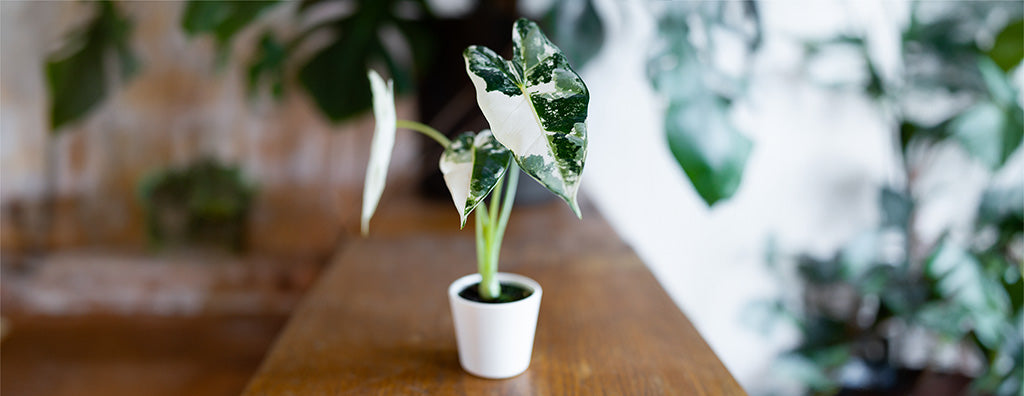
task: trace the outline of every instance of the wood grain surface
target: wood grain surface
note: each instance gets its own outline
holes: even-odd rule
[[[515,208],[503,248],[499,270],[525,275],[538,281],[544,289],[531,368],[521,375],[507,380],[485,380],[465,373],[459,366],[446,290],[451,281],[476,270],[472,224],[460,233],[456,211],[448,205],[413,201],[385,202],[371,227],[371,237],[344,245],[295,313],[243,394],[249,395],[745,395],[735,380],[630,248],[616,234],[592,207],[584,206],[584,220],[578,221],[561,202]]]

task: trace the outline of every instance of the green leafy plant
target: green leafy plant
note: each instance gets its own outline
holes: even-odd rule
[[[185,167],[162,170],[147,177],[140,184],[139,193],[145,212],[146,225],[151,244],[158,247],[188,245],[218,246],[239,252],[244,248],[249,215],[254,189],[243,179],[240,169],[234,166],[229,166],[212,159],[201,159]]]
[[[718,44],[717,40],[731,38],[742,41],[748,56],[760,46],[760,21],[756,3],[748,0],[741,2],[668,2],[659,4],[658,29],[653,53],[648,62],[648,74],[652,85],[667,101],[664,117],[665,138],[671,153],[686,175],[697,193],[709,206],[732,196],[739,187],[747,159],[754,144],[738,130],[730,119],[731,99],[743,91],[747,70],[737,76],[722,72],[707,61]],[[705,37],[699,46],[695,37]]]
[[[96,15],[78,31],[71,34],[66,46],[51,56],[46,65],[46,76],[49,95],[51,99],[50,120],[52,131],[57,132],[65,125],[79,118],[99,104],[108,94],[108,90],[113,86],[111,78],[127,79],[135,75],[139,67],[137,59],[129,45],[132,24],[115,6],[110,0],[94,2]]]
[[[241,60],[247,77],[247,89],[251,95],[266,89],[275,97],[281,97],[290,86],[297,85],[309,94],[323,115],[333,121],[342,121],[371,108],[370,88],[362,72],[369,66],[378,65],[388,71],[400,93],[413,91],[417,80],[431,67],[437,46],[431,29],[436,21],[428,1],[420,0],[304,0],[289,4],[276,0],[233,1],[229,0],[189,0],[185,4],[180,21],[181,28],[190,37],[210,36],[215,42],[217,66],[224,66],[230,57],[235,38],[270,12],[285,9],[295,29],[266,29],[260,32],[250,58]],[[136,75],[140,68],[130,44],[133,22],[110,0],[94,1],[96,17],[83,28],[70,35],[67,47],[53,56],[47,66],[48,86],[52,98],[51,117],[54,130],[85,115],[106,97],[115,85],[109,80],[112,75],[124,80]],[[553,29],[554,42],[564,44],[568,58],[580,65],[595,56],[604,41],[604,27],[591,0],[573,0],[553,3],[545,15],[544,22]],[[111,55],[119,62],[104,61]]]
[[[1020,29],[1024,19],[1024,6],[1018,3],[942,3],[948,8],[921,12],[920,8],[939,4],[915,3],[909,27],[903,32],[903,56],[906,69],[897,81],[880,77],[860,37],[842,37],[829,43],[814,43],[810,49],[831,45],[854,46],[865,56],[867,72],[861,89],[892,117],[892,132],[904,172],[904,183],[880,186],[877,203],[883,216],[877,228],[866,232],[829,257],[793,254],[802,287],[797,301],[777,301],[773,309],[795,325],[803,340],[784,356],[782,367],[807,385],[810,394],[829,394],[844,386],[876,389],[894,386],[897,374],[911,371],[902,352],[910,338],[926,336],[929,357],[924,371],[933,370],[932,351],[944,346],[958,348],[958,361],[980,361],[980,370],[958,370],[973,379],[967,394],[1020,395],[1024,390],[1024,249],[1024,186],[1020,181],[1020,169],[1011,169],[1010,156],[1019,151],[1024,130],[1024,108],[1008,74],[1020,67],[1024,54]],[[922,207],[929,194],[919,176],[937,165],[932,153],[951,145],[959,145],[972,159],[994,173],[975,211],[973,227],[966,238],[955,238],[948,229],[935,240],[927,240],[917,232]],[[947,95],[967,100],[939,121],[916,116],[904,94],[924,92],[934,96]],[[870,381],[854,384],[844,380],[844,373],[863,366],[873,373]],[[975,38],[985,35],[996,40],[986,45]],[[1015,175],[1009,183],[998,175]]]
[[[254,55],[247,64],[248,88],[252,94],[267,85],[275,96],[282,95],[287,84],[289,60],[318,37],[330,37],[328,44],[318,47],[298,68],[297,79],[301,87],[308,92],[323,114],[333,121],[341,121],[362,113],[371,107],[370,87],[362,72],[370,65],[377,63],[385,67],[394,78],[399,93],[413,89],[414,76],[430,62],[434,45],[426,25],[433,18],[427,3],[422,0],[355,0],[349,1],[303,0],[294,7],[293,18],[297,21],[314,19],[318,22],[300,28],[297,33],[288,35],[268,30],[262,33]],[[220,59],[225,59],[228,45],[238,32],[278,5],[278,1],[231,1],[189,0],[181,24],[190,35],[211,34],[216,39]],[[401,51],[383,38],[390,33],[407,43],[411,58],[404,61]],[[347,7],[351,12],[330,12],[330,8]]]
[[[376,125],[364,192],[362,220],[362,232],[367,233],[370,218],[375,210],[384,187],[396,128],[412,129],[429,136],[445,148],[439,166],[460,217],[460,222],[463,227],[469,215],[475,211],[478,270],[482,277],[479,287],[479,296],[488,301],[500,300],[502,289],[496,277],[501,244],[513,204],[521,169],[567,203],[574,213],[580,216],[577,193],[587,149],[586,120],[590,94],[583,81],[571,67],[563,54],[533,22],[521,18],[512,26],[513,56],[508,61],[486,47],[470,46],[463,53],[467,72],[476,90],[478,104],[492,129],[476,133],[466,132],[451,140],[429,126],[415,122],[395,119],[393,86],[371,70],[369,79],[373,93]]]

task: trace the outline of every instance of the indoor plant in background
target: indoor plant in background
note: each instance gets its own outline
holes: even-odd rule
[[[1024,7],[1019,3],[960,2],[947,4],[915,2],[900,38],[901,73],[885,78],[864,36],[844,36],[807,45],[809,60],[838,48],[851,48],[863,59],[864,79],[851,87],[874,99],[888,118],[901,178],[878,186],[877,199],[880,221],[825,257],[773,246],[768,261],[774,268],[793,263],[800,284],[770,306],[772,312],[799,331],[802,340],[782,356],[772,369],[805,385],[807,394],[939,394],[1024,395],[1024,194],[1020,148],[1024,139],[1024,109],[1012,77],[1024,66]],[[942,211],[968,213],[964,223],[947,222],[936,232],[927,230],[937,221],[936,202],[947,202]],[[973,174],[981,182],[957,179],[936,181],[935,175],[953,171],[957,178]],[[949,200],[958,193],[984,186],[975,199]],[[958,104],[939,111],[920,111],[957,98]],[[964,154],[962,161],[947,153]],[[969,159],[974,165],[961,171]]]
[[[508,378],[522,373],[529,365],[542,290],[538,283],[523,276],[496,272],[501,244],[514,201],[520,168],[567,203],[576,215],[581,216],[576,198],[587,149],[586,121],[589,92],[579,75],[571,69],[565,56],[547,38],[533,22],[521,18],[513,26],[513,56],[508,61],[486,47],[470,46],[463,53],[467,72],[476,90],[478,103],[491,128],[478,133],[466,132],[451,140],[429,126],[412,121],[396,120],[392,85],[374,72],[369,71],[376,124],[364,192],[362,230],[364,235],[383,190],[397,127],[419,131],[445,147],[439,165],[464,227],[469,214],[475,211],[475,222],[478,272],[455,280],[448,289],[462,367],[471,374],[488,378]]]

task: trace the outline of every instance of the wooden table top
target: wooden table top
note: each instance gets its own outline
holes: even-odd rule
[[[371,238],[352,241],[342,248],[295,312],[243,395],[636,395],[645,394],[716,395],[742,395],[746,394],[644,265],[592,207],[584,207],[584,220],[578,221],[560,201],[514,209],[504,243],[499,270],[533,277],[544,288],[531,367],[523,374],[507,380],[485,380],[463,372],[459,366],[446,289],[456,278],[475,271],[473,225],[459,232],[457,212],[449,205],[411,201],[384,201],[371,227]]]

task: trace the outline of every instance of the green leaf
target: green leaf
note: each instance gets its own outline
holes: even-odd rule
[[[727,118],[728,106],[721,98],[703,96],[691,101],[671,101],[665,116],[665,126],[669,147],[674,157],[687,175],[697,192],[708,205],[712,205],[721,200],[732,196],[739,187],[746,162],[752,147],[751,141],[736,130]]]
[[[311,57],[299,70],[299,81],[312,97],[319,108],[331,121],[338,122],[362,113],[370,107],[369,85],[363,75],[364,70],[374,65],[384,66],[395,83],[396,91],[400,93],[409,91],[413,86],[414,69],[422,68],[431,60],[432,40],[422,21],[396,15],[396,9],[409,9],[418,6],[429,18],[429,9],[423,0],[352,0],[355,12],[315,26],[301,35],[297,40],[303,40],[322,30],[331,32],[337,38]],[[394,27],[411,50],[412,54],[411,64],[402,64],[387,43],[382,38],[382,30],[386,27]],[[318,10],[319,0],[300,3],[300,10],[312,17]]]
[[[997,35],[994,43],[987,53],[1003,71],[1008,72],[1014,67],[1021,63],[1024,58],[1024,19],[1019,19],[1010,23]]]
[[[909,220],[914,207],[913,201],[905,192],[896,190],[888,186],[884,186],[880,191],[879,202],[882,212],[883,217],[882,222],[882,226],[904,228],[908,227]]]
[[[534,23],[520,18],[513,27],[513,56],[511,61],[507,61],[488,48],[470,45],[464,52],[467,71],[476,89],[478,103],[492,130],[495,138],[512,152],[517,162],[525,172],[568,203],[571,209],[580,217],[577,201],[578,188],[586,156],[587,140],[586,120],[589,101],[589,91],[580,76],[571,69],[566,58],[558,48],[554,46]]]
[[[1024,139],[1024,110],[1017,102],[1018,92],[1004,71],[1000,69],[992,59],[981,57],[976,64],[989,98],[981,101],[955,117],[950,123],[951,135],[964,146],[967,151],[978,160],[994,170],[1002,166],[1021,144]]]
[[[986,275],[978,261],[967,252],[956,246],[947,242],[940,246],[935,253],[925,264],[925,271],[928,278],[935,282],[935,290],[943,298],[965,309],[970,313],[973,324],[973,329],[982,343],[987,347],[991,347],[999,342],[1003,318],[1009,317],[1010,300],[1001,284]]]
[[[132,29],[131,22],[121,14],[110,1],[96,2],[98,9],[97,16],[88,24],[80,34],[80,41],[71,43],[79,45],[71,51],[61,51],[65,56],[47,61],[46,71],[48,90],[51,101],[50,118],[52,131],[57,132],[63,126],[82,117],[96,106],[107,96],[112,73],[118,75],[122,80],[132,77],[138,69],[138,62],[129,45],[130,33]],[[117,61],[116,70],[110,71],[111,64],[106,60],[111,56],[115,56]]]
[[[372,90],[374,116],[376,124],[373,138],[371,143],[370,156],[365,178],[361,219],[361,231],[364,235],[368,234],[369,222],[378,204],[386,183],[387,170],[389,166],[395,142],[397,121],[395,108],[393,83],[389,80],[386,84],[381,76],[371,69],[368,73],[368,80]]]
[[[965,336],[968,329],[967,325],[970,319],[970,312],[961,305],[947,303],[939,301],[926,304],[914,313],[913,317],[917,323],[941,336],[945,337],[949,340],[960,340]]]
[[[189,0],[185,8],[181,23],[184,30],[190,35],[213,33],[220,51],[224,51],[226,46],[235,35],[255,20],[266,10],[277,4],[277,0],[257,0],[243,1],[221,0]]]
[[[689,40],[690,29],[684,16],[675,15],[659,22],[659,31],[663,40],[661,51],[650,59],[648,66],[652,86],[668,99],[664,122],[667,141],[673,155],[702,199],[709,205],[730,197],[736,192],[741,181],[743,171],[753,143],[736,130],[729,118],[730,101],[709,88],[706,83],[712,74],[711,70],[699,60],[698,54]]]
[[[469,215],[491,192],[508,169],[512,156],[510,152],[496,140],[489,129],[475,135],[470,132],[466,132],[453,139],[440,158],[439,166],[460,216],[461,226],[464,226]]]
[[[1010,79],[1010,76],[998,67],[993,60],[983,57],[978,60],[977,67],[979,72],[985,85],[987,91],[993,102],[1002,107],[1006,107],[1017,106],[1017,94],[1016,89]]]
[[[285,79],[285,64],[288,54],[288,49],[269,31],[262,34],[257,51],[248,67],[248,77],[247,90],[250,96],[255,94],[261,85],[270,85],[270,91],[275,98],[279,98],[283,95]]]
[[[974,105],[956,117],[950,124],[952,136],[976,159],[993,170],[1001,167],[1021,143],[1024,133],[1022,120],[1021,109],[1015,106],[1008,109],[1003,108],[991,101],[984,101]]]
[[[299,72],[300,82],[311,95],[320,109],[330,120],[337,121],[349,118],[364,111],[370,103],[369,88],[365,79],[357,78],[355,73],[368,67],[365,45],[347,43],[345,40],[338,40],[313,57]]]

